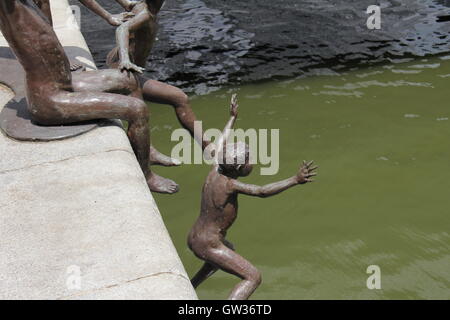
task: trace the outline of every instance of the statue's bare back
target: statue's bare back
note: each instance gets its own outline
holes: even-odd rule
[[[46,86],[53,86],[56,90],[61,89],[71,89],[71,81],[70,64],[62,46],[58,40],[54,31],[46,18],[33,2],[26,0],[22,1],[2,0],[0,3],[0,24],[4,36],[11,45],[11,48],[26,72],[28,82],[40,83]]]

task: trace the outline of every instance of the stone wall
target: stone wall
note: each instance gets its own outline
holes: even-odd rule
[[[0,133],[0,257],[0,299],[197,299],[196,295],[172,242],[124,131],[119,124],[99,128],[76,138],[48,143],[30,143],[13,141]],[[56,31],[63,46],[75,46],[88,50],[85,42],[79,30],[66,22],[70,15],[67,0],[53,0],[52,5]],[[0,109],[14,96],[10,89],[0,85]],[[7,43],[0,34],[0,47]]]

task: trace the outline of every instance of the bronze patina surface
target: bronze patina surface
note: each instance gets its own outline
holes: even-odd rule
[[[223,133],[217,144],[217,148],[215,152],[215,163],[206,179],[202,192],[201,212],[188,237],[188,245],[197,257],[206,262],[191,281],[195,289],[219,269],[238,277],[242,280],[236,285],[229,296],[229,300],[243,300],[248,299],[261,283],[261,272],[247,260],[236,252],[233,244],[226,239],[227,232],[237,218],[238,210],[238,194],[264,198],[278,194],[292,187],[312,182],[318,167],[313,165],[313,161],[309,162],[304,161],[296,175],[284,180],[263,186],[253,185],[240,182],[237,178],[248,176],[252,170],[249,146],[242,142],[227,144],[227,141],[236,120],[238,107],[235,94],[231,103],[231,117],[224,129]]]
[[[79,123],[69,124],[62,126],[46,126],[40,125],[32,121],[28,108],[26,97],[26,92],[24,80],[25,76],[24,70],[9,47],[0,47],[0,68],[2,71],[0,74],[0,83],[12,89],[15,94],[14,98],[8,102],[0,112],[0,129],[9,137],[16,140],[25,141],[50,141],[66,139],[80,135],[97,127],[102,121],[105,125],[107,122],[98,120]],[[81,61],[77,59],[78,56],[92,61],[91,54],[87,51],[77,47],[70,47],[63,47],[70,61],[76,61],[80,66],[89,67]]]
[[[132,72],[136,72],[142,88],[142,97],[146,102],[169,105],[173,107],[179,122],[204,149],[208,146],[210,142],[203,138],[203,133],[195,130],[194,124],[197,119],[190,104],[188,96],[180,89],[174,86],[152,79],[147,78],[142,74],[146,69],[146,65],[155,42],[158,28],[157,19],[158,14],[164,4],[165,0],[144,0],[138,1],[116,0],[124,9],[129,11],[130,15],[116,30],[116,34],[117,46],[108,54],[107,61],[107,65],[111,68],[117,68],[123,71]],[[177,165],[177,161],[160,153],[157,149],[152,146],[150,157],[151,163],[160,165],[169,166]]]
[[[135,75],[114,69],[96,70],[88,72],[84,71],[72,73],[69,58],[60,42],[48,19],[33,0],[2,0],[0,4],[0,29],[15,56],[25,72],[27,109],[33,122],[46,126],[55,126],[77,124],[81,122],[103,119],[119,119],[128,121],[127,135],[150,189],[155,192],[172,194],[178,191],[178,185],[172,181],[154,174],[150,169],[150,145],[149,114],[147,105],[142,101],[142,89]]]
[[[24,85],[25,73],[23,68],[17,60],[9,47],[0,47],[0,69],[3,71],[0,75],[0,83],[3,83],[14,91],[15,97],[0,111],[0,128],[8,137],[22,141],[49,141],[65,139],[80,135],[97,127],[100,120],[94,120],[77,123],[72,123],[63,125],[49,126],[40,125],[33,121],[29,112],[26,97],[26,90]],[[81,57],[92,61],[93,59],[89,52],[77,47],[64,47],[64,50],[71,63],[71,71],[81,71],[89,67],[76,58]],[[105,10],[94,0],[80,0],[81,3],[113,25],[118,26],[123,22],[125,15],[111,15]],[[33,0],[34,4],[41,10],[50,25],[53,24],[49,0]]]

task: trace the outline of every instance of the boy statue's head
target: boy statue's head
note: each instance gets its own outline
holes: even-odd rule
[[[224,145],[224,149],[220,151],[218,156],[219,166],[222,174],[233,177],[243,177],[247,176],[252,172],[253,166],[250,162],[250,152],[249,147],[246,143],[242,142],[237,142]]]

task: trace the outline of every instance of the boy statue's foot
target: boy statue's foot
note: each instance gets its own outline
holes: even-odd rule
[[[153,192],[161,193],[166,194],[173,194],[179,191],[179,187],[178,184],[171,180],[157,175],[154,173],[150,173],[148,177],[147,178],[147,182],[150,189]]]
[[[76,63],[75,62],[70,64],[70,71],[72,72],[74,72],[79,71],[77,72],[85,71],[86,69],[82,64]]]
[[[150,149],[150,165],[159,165],[168,167],[181,165],[181,162],[178,160],[167,156],[161,153],[156,149],[152,146]]]

